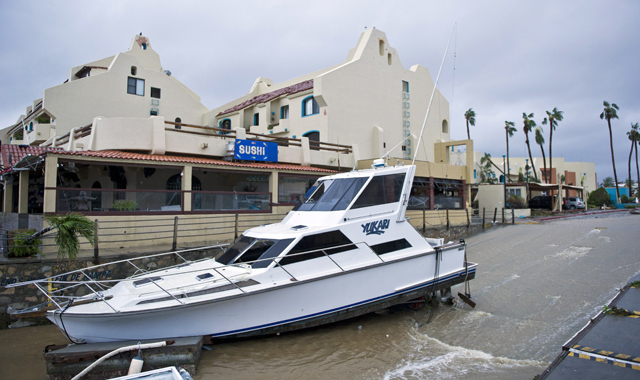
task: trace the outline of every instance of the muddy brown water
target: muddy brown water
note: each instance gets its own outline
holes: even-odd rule
[[[524,224],[495,229],[469,238],[469,259],[480,264],[476,279],[471,282],[472,297],[477,303],[475,310],[464,304],[441,305],[433,309],[425,308],[417,312],[399,309],[389,314],[372,314],[339,323],[297,332],[212,345],[212,351],[204,351],[195,379],[403,379],[531,379],[544,370],[559,353],[562,345],[587,323],[630,277],[640,273],[640,253],[637,236],[640,226],[640,215],[618,214],[595,217],[572,218],[535,224]],[[41,326],[0,331],[0,379],[45,379],[45,368],[41,350],[48,344],[61,344],[67,341],[54,326]]]

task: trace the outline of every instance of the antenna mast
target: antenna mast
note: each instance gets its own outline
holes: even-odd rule
[[[454,27],[447,45],[438,73],[433,89],[427,110],[418,140],[418,146],[422,141],[422,137],[433,100],[441,72],[442,68],[444,64],[450,43],[456,29],[457,23],[453,25]],[[414,157],[412,161],[412,166],[416,159],[418,152],[417,145],[416,147]]]

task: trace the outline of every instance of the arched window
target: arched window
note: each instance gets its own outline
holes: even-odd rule
[[[302,101],[302,115],[303,117],[312,115],[320,113],[319,112],[319,107],[317,102],[313,96],[309,96]]]
[[[135,66],[131,66],[131,75],[136,76],[137,74],[137,67]]]
[[[91,198],[93,198],[91,201],[91,210],[96,211],[101,210],[102,204],[102,198],[101,200],[102,192],[100,191],[92,191],[91,194]],[[99,181],[95,181],[92,186],[92,189],[101,189],[101,184]]]
[[[224,119],[219,122],[219,127],[220,129],[231,130],[231,120],[227,118],[228,119]],[[220,134],[228,134],[225,132],[219,131]]]
[[[447,120],[443,120],[442,123],[442,133],[449,133],[448,128],[448,124]]]
[[[303,134],[303,136],[308,137],[309,141],[310,149],[317,150],[320,148],[319,143],[320,139],[320,135],[319,131],[310,131]]]
[[[168,190],[166,197],[166,206],[177,205],[181,205],[181,195],[180,191],[182,190],[181,184],[182,174],[175,174],[168,179],[166,183],[166,190]],[[201,191],[201,184],[200,180],[196,177],[192,175],[192,191]]]
[[[181,123],[182,121],[180,117],[176,117],[178,118],[175,118],[175,123]],[[173,126],[176,128],[174,129],[181,129],[181,127],[182,126],[178,125]]]

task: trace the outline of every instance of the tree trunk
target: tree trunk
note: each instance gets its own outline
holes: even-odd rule
[[[638,152],[637,154],[638,149],[638,145],[640,145],[640,141],[637,141],[635,145],[635,154],[636,162],[637,178],[638,192],[640,193],[640,171],[638,161]],[[637,194],[636,193],[636,197],[640,197],[640,194]]]
[[[507,131],[506,136],[506,156],[507,166],[506,173],[509,173],[509,174],[504,174],[506,179],[507,175],[509,176],[509,183],[510,181],[511,183],[510,174],[509,155],[509,143],[508,145],[509,138],[509,134]],[[506,181],[505,182],[506,184]]]
[[[56,227],[50,226],[35,232],[32,236],[27,239],[27,244],[31,243],[34,240],[39,238],[49,232],[53,230]]]
[[[469,122],[467,119],[466,123],[467,131],[468,138],[470,141],[470,133],[469,126]]]
[[[614,152],[612,136],[612,131],[610,123],[610,119],[607,119],[610,137],[610,141],[611,153],[612,161],[616,191],[616,204],[620,203],[620,196],[616,170],[615,163]]]
[[[629,192],[629,196],[630,198],[633,194],[631,181],[631,162],[635,144],[635,142],[633,139],[632,142],[631,149],[628,162],[628,180]]]
[[[549,119],[550,132],[549,141],[549,159],[550,157],[549,172],[548,177],[549,183],[552,178],[551,174],[553,166],[552,165],[552,144],[553,126],[553,122],[551,116]]]
[[[528,137],[528,133],[524,133],[526,134],[526,144],[528,149],[528,153],[530,158],[531,165],[534,175],[536,182],[538,181],[537,175],[533,161],[531,153],[529,140]]]
[[[545,154],[544,152],[543,145],[540,145],[541,147],[542,156],[543,160],[543,164],[544,170],[543,177],[546,182],[547,180],[547,175],[546,170],[547,172],[546,161]],[[547,183],[549,183],[548,181]]]

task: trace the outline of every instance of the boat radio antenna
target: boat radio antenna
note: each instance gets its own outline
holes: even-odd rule
[[[422,137],[433,100],[441,72],[443,66],[445,61],[449,46],[455,32],[457,26],[456,22],[453,29],[443,56],[442,60],[436,79],[428,106],[418,140],[417,144],[418,146],[422,141]],[[416,147],[414,157],[412,161],[412,166],[416,159],[418,152],[417,146]]]

